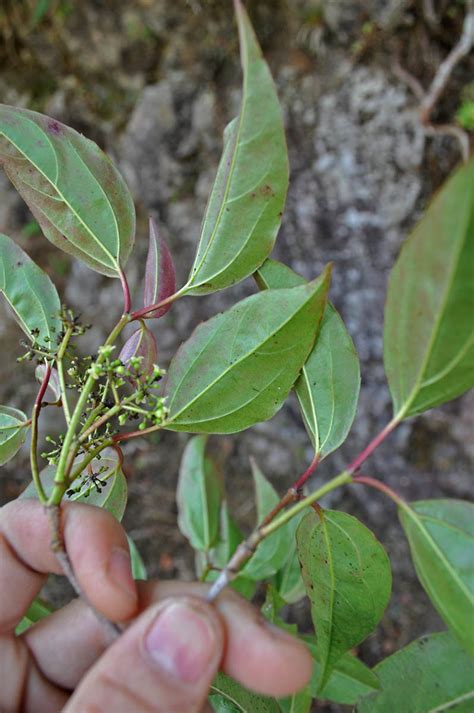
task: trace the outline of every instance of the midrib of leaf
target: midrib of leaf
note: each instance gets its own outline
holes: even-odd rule
[[[330,383],[331,395],[332,396],[331,403],[331,416],[328,429],[326,438],[320,445],[320,450],[322,450],[329,439],[332,429],[334,421],[335,409],[335,398],[333,374],[333,361],[332,352],[329,347],[328,353],[330,363],[330,367],[327,373],[331,375]],[[329,339],[329,345],[330,347],[330,337]]]
[[[220,695],[232,703],[243,713],[249,713],[251,712],[247,711],[242,707],[238,701],[234,699],[231,695],[226,692],[224,692],[216,687],[212,685],[211,686],[211,691],[213,691],[219,695]]]
[[[247,352],[238,360],[231,364],[221,373],[202,391],[198,394],[189,402],[176,414],[166,423],[172,423],[180,414],[191,406],[208,391],[212,388],[231,371],[262,347],[269,341],[279,332],[306,307],[308,302],[313,298],[315,293],[313,291],[306,301],[282,323],[272,332],[268,336],[264,341],[256,345],[252,350]],[[212,340],[216,335],[215,331],[194,360],[180,381],[175,391],[176,394],[180,386],[197,360],[202,354]],[[170,409],[173,402],[171,400]],[[250,308],[247,305],[247,310]]]
[[[448,710],[459,703],[467,701],[474,697],[474,690],[467,693],[445,702],[435,708],[431,709],[426,713],[441,713],[444,711]]]
[[[404,508],[404,510],[414,523],[416,527],[420,530],[423,537],[431,548],[435,553],[437,557],[443,564],[447,570],[451,573],[453,578],[457,583],[459,587],[465,594],[468,600],[474,603],[474,598],[469,590],[465,586],[463,581],[459,577],[456,571],[451,566],[449,562],[446,558],[443,551],[439,547],[431,535],[421,524],[422,517],[417,513],[407,506]],[[413,517],[413,511],[419,517]],[[444,606],[440,605],[440,609],[444,610]]]
[[[458,353],[444,369],[440,371],[428,380],[422,382],[420,386],[421,389],[434,383],[440,380],[446,376],[449,372],[453,370],[456,366],[462,359],[470,347],[474,342],[474,333],[468,339],[465,344]]]
[[[105,246],[103,246],[92,231],[66,199],[56,184],[58,177],[58,166],[56,152],[49,138],[43,130],[42,132],[51,146],[54,154],[56,166],[56,177],[54,182],[39,168],[10,137],[6,136],[3,131],[2,134],[6,140],[12,144],[25,158],[30,163],[34,165],[36,169],[53,187],[64,202],[96,243],[110,259],[117,269],[119,267],[118,262]],[[26,121],[31,123],[38,128],[36,124],[30,119],[28,117],[24,117]],[[98,186],[100,185],[95,177],[91,174]],[[69,140],[67,145],[72,146]]]
[[[328,555],[328,565],[331,584],[329,602],[329,617],[328,622],[330,626],[330,631],[329,644],[321,674],[319,687],[322,688],[326,685],[327,681],[326,679],[327,675],[329,655],[332,648],[332,642],[334,630],[334,605],[335,579],[334,566],[330,541],[325,520],[325,516],[323,514],[322,519],[323,534],[327,549]],[[324,682],[324,686],[321,686],[321,682]]]
[[[204,262],[217,233],[227,200],[234,172],[237,154],[240,143],[240,138],[247,105],[248,73],[247,50],[247,42],[245,32],[241,32],[241,40],[243,49],[244,65],[244,76],[242,98],[242,103],[240,112],[238,128],[235,143],[235,147],[232,156],[232,160],[227,179],[227,183],[226,187],[214,228],[210,236],[203,254],[200,261],[193,271],[193,273],[185,287],[191,286],[195,287],[198,285],[192,285],[193,276],[197,274]]]
[[[302,369],[302,374],[305,381],[311,408],[312,421],[314,425],[315,447],[315,454],[317,455],[320,453],[321,447],[319,436],[319,429],[317,419],[315,404],[310,386],[311,384],[310,380],[308,376],[307,367],[306,362]],[[305,411],[304,406],[302,411]]]
[[[422,387],[422,378],[425,370],[428,364],[433,346],[437,337],[447,304],[454,277],[458,264],[461,252],[464,245],[464,240],[460,239],[459,243],[458,250],[454,260],[452,261],[450,273],[446,285],[443,297],[441,301],[441,307],[438,313],[426,351],[417,379],[406,401],[394,418],[396,420],[402,420],[420,391]],[[468,221],[469,217],[467,217],[466,222]],[[464,230],[461,234],[464,235]]]

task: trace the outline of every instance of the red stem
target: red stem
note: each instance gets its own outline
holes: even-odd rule
[[[295,491],[299,491],[307,481],[314,472],[319,464],[320,460],[320,455],[316,453],[309,466],[293,485],[292,487]]]
[[[168,297],[150,306],[145,307],[138,310],[132,313],[131,317],[131,321],[139,319],[146,318],[147,314],[176,300],[180,296],[180,292],[176,292]]]
[[[40,409],[41,409],[42,401],[47,389],[52,371],[51,364],[47,363],[44,377],[37,395],[36,397],[35,404],[37,414],[36,418],[38,418]]]
[[[122,287],[124,300],[124,314],[128,314],[131,309],[131,298],[130,291],[127,279],[125,274],[121,269],[119,275]]]
[[[394,429],[398,425],[399,421],[393,418],[385,427],[357,457],[347,468],[346,471],[350,474],[355,473],[373,452],[385,439]]]
[[[372,478],[364,476],[358,476],[353,479],[352,483],[359,483],[367,485],[378,490],[382,492],[392,499],[397,505],[401,505],[405,503],[402,498],[393,490],[385,484]]]

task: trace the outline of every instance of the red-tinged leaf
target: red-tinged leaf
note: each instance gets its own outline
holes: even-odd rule
[[[135,331],[128,339],[120,352],[119,358],[125,366],[130,366],[132,358],[141,358],[141,362],[140,369],[143,375],[152,375],[154,366],[157,362],[157,343],[153,334],[142,321],[140,328]]]
[[[61,396],[59,377],[58,371],[54,368],[51,369],[46,395],[49,399],[53,398],[55,402],[60,400]],[[45,376],[47,368],[45,364],[41,364],[36,367],[35,372],[35,378],[39,383],[43,383]]]
[[[158,228],[154,220],[150,218],[149,227],[149,248],[147,257],[145,278],[144,295],[144,308],[162,301],[174,294],[176,290],[176,274],[172,256],[169,250],[167,243],[159,233]],[[171,302],[145,315],[145,318],[157,318],[163,316],[171,306]]]

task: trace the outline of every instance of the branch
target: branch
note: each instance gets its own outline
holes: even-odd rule
[[[46,368],[44,377],[37,395],[33,409],[31,421],[31,434],[30,457],[30,461],[33,481],[35,485],[40,502],[43,504],[47,502],[47,497],[41,482],[37,457],[38,433],[38,423],[42,405],[42,401],[48,386],[49,381],[51,374],[51,363],[45,362]]]

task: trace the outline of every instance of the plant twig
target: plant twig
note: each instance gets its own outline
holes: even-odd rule
[[[358,483],[367,485],[382,492],[393,500],[398,506],[405,504],[405,501],[393,490],[385,484],[373,478],[361,475],[361,476],[354,477],[352,482],[356,484]]]
[[[42,405],[42,401],[48,386],[51,374],[51,364],[47,361],[45,364],[46,368],[44,377],[37,395],[33,409],[31,423],[30,465],[31,465],[32,478],[40,501],[43,504],[47,502],[47,496],[42,485],[40,476],[37,456],[38,436],[38,423]]]
[[[61,400],[65,418],[67,425],[69,426],[71,419],[71,415],[68,400],[65,380],[64,371],[64,357],[71,337],[73,332],[73,326],[71,325],[67,327],[67,328],[57,354],[56,362],[60,388]]]
[[[109,620],[96,610],[87,598],[82,590],[76,577],[69,557],[65,548],[61,524],[61,508],[57,505],[47,505],[45,509],[49,522],[51,536],[50,547],[60,565],[63,572],[76,593],[87,605],[92,611],[107,633],[112,642],[122,633],[122,628],[116,623]]]
[[[399,419],[395,417],[383,429],[369,444],[346,469],[348,473],[353,474],[358,470],[365,461],[374,451],[387,437],[399,423]]]
[[[423,124],[429,124],[430,116],[439,98],[444,90],[455,67],[470,51],[474,43],[474,1],[468,0],[467,11],[464,21],[462,34],[459,41],[440,65],[428,91],[420,105],[420,118]]]
[[[268,536],[281,527],[307,507],[318,500],[326,494],[341,486],[352,482],[352,477],[348,472],[344,471],[317,490],[301,500],[291,508],[266,525],[261,525],[256,528],[245,541],[240,544],[232,557],[210,588],[206,597],[207,601],[212,602],[238,574],[241,568],[254,553],[261,542]]]
[[[260,528],[267,525],[289,504],[298,500],[301,496],[303,486],[315,471],[320,461],[320,455],[316,454],[308,467],[304,472],[295,482],[277,504],[266,516],[260,524]]]

